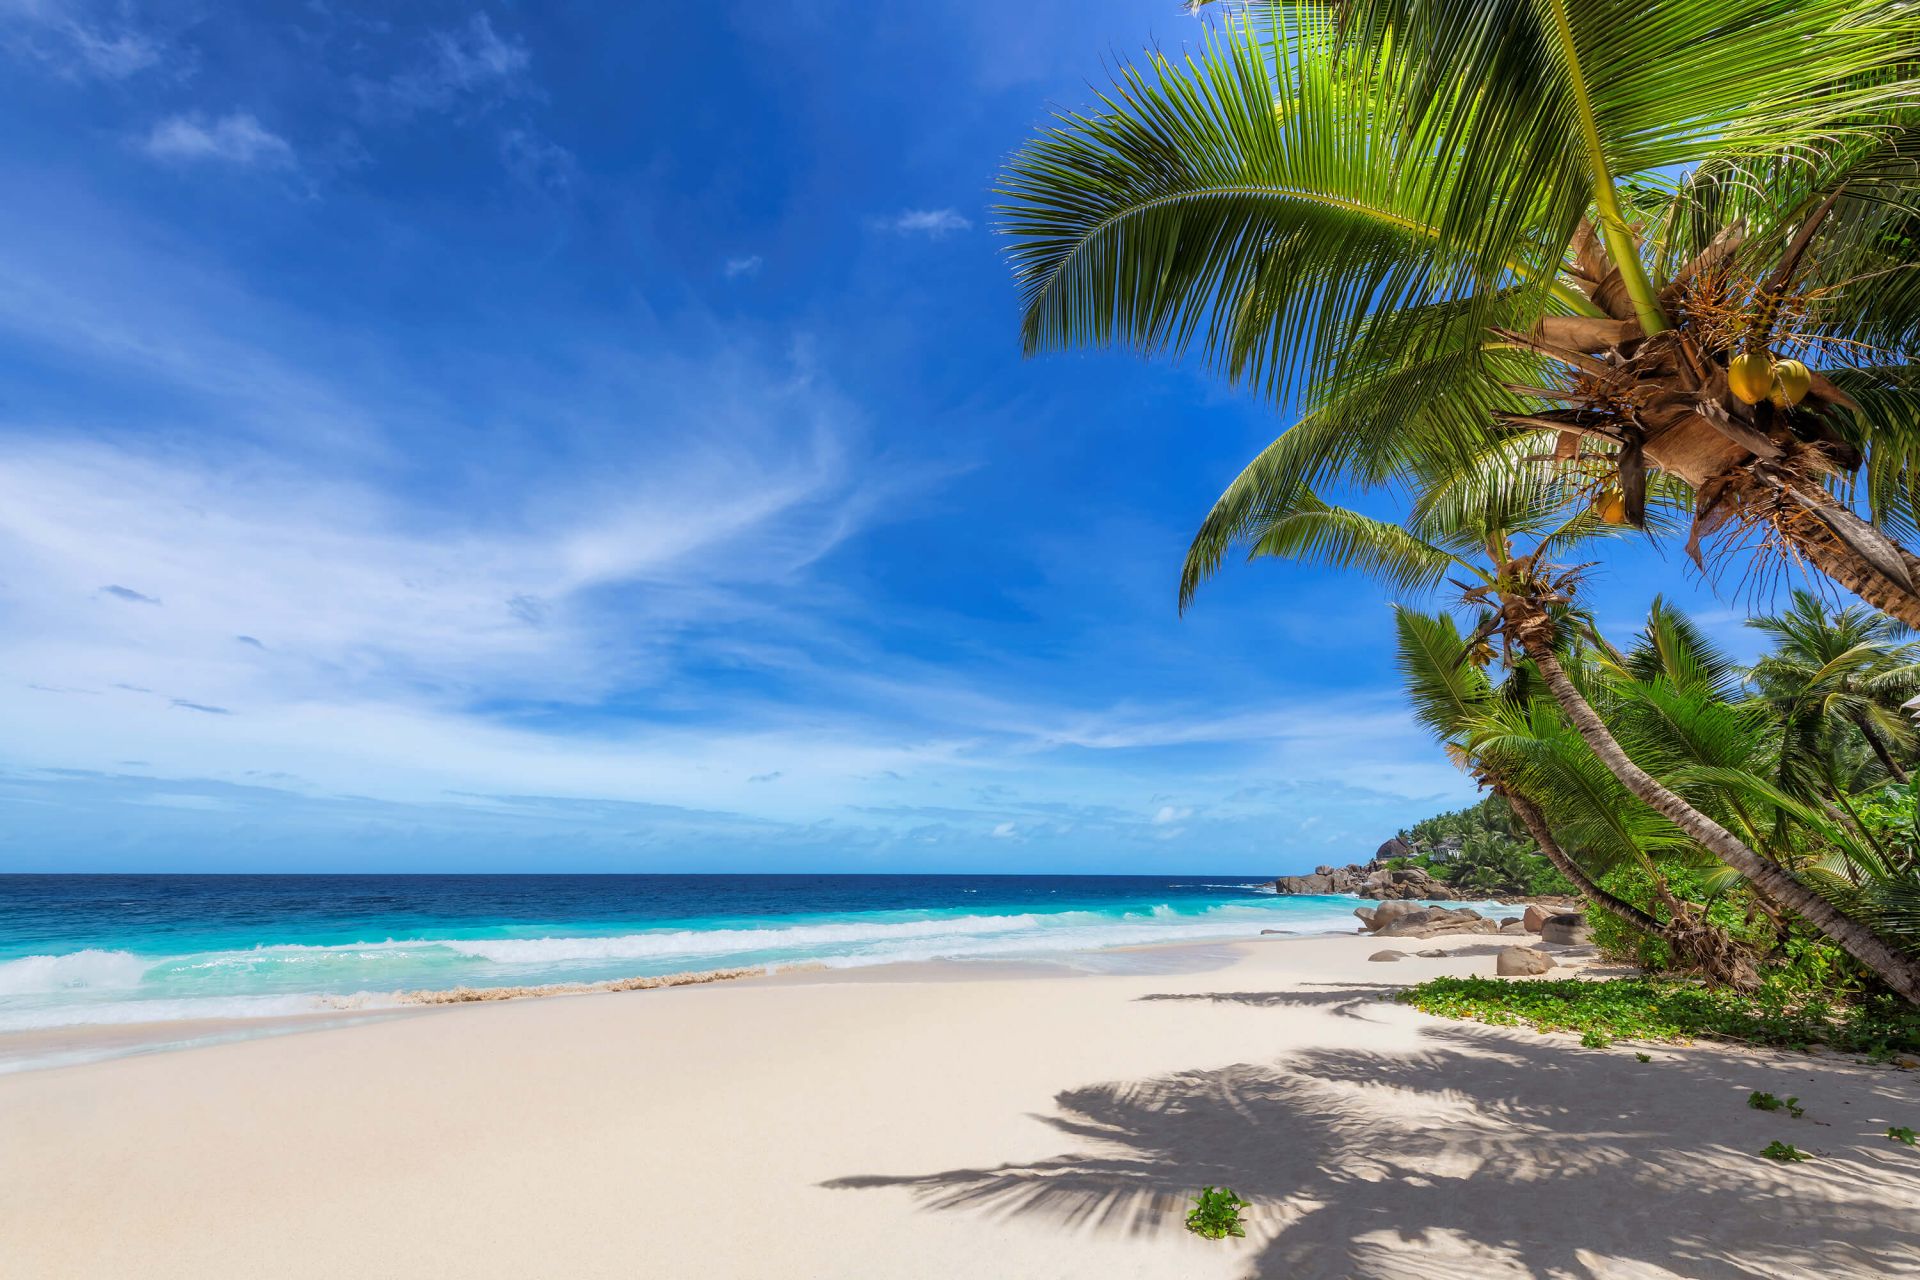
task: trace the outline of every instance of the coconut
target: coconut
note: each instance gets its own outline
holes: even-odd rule
[[[1603,490],[1594,501],[1592,510],[1605,523],[1619,525],[1627,523],[1624,494],[1620,489],[1610,487]]]
[[[1728,365],[1728,386],[1736,398],[1749,405],[1755,404],[1768,397],[1772,388],[1775,370],[1772,358],[1765,351],[1748,351],[1735,356]]]
[[[1811,373],[1801,361],[1786,358],[1775,365],[1772,390],[1783,407],[1790,407],[1799,403],[1808,393],[1811,387]]]

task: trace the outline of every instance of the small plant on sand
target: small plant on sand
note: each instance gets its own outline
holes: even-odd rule
[[[1792,1145],[1775,1140],[1758,1153],[1762,1156],[1780,1162],[1804,1162],[1811,1158],[1808,1153],[1800,1151]]]
[[[1599,1049],[1607,1047],[1610,1043],[1610,1038],[1603,1032],[1595,1028],[1589,1028],[1582,1034],[1581,1043],[1583,1047]]]
[[[1804,1113],[1804,1108],[1798,1105],[1797,1096],[1791,1096],[1783,1101],[1769,1092],[1756,1091],[1749,1096],[1748,1103],[1750,1108],[1771,1112],[1785,1109],[1792,1118],[1800,1118]]]
[[[1218,1240],[1229,1236],[1245,1237],[1245,1230],[1240,1218],[1240,1210],[1251,1205],[1229,1189],[1206,1186],[1193,1200],[1195,1207],[1187,1214],[1186,1225],[1189,1230],[1205,1238]]]
[[[1652,1062],[1651,1055],[1644,1052],[1640,1052],[1636,1051],[1635,1056],[1636,1060],[1643,1064]]]
[[[1916,1132],[1912,1127],[1904,1126],[1890,1126],[1886,1132],[1886,1137],[1891,1140],[1903,1143],[1910,1146],[1916,1145]]]

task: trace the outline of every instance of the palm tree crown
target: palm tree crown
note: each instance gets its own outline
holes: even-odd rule
[[[1866,0],[1348,0],[1232,7],[1225,30],[1180,66],[1160,56],[1124,70],[1096,111],[1067,115],[1020,150],[1005,174],[1003,214],[1025,300],[1024,337],[1030,351],[1086,342],[1201,355],[1228,376],[1302,412],[1226,491],[1198,534],[1182,596],[1297,489],[1332,482],[1431,484],[1436,476],[1497,473],[1530,456],[1555,459],[1574,499],[1638,527],[1663,504],[1693,516],[1693,554],[1714,534],[1802,557],[1880,607],[1920,626],[1920,562],[1890,538],[1916,528],[1912,475],[1920,456],[1920,385],[1911,362],[1920,334],[1920,110],[1912,68],[1920,51],[1920,11]],[[1872,524],[1832,491],[1859,475]]]

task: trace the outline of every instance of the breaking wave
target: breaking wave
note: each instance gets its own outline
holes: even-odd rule
[[[1299,934],[1351,930],[1351,901],[1335,898],[1253,897],[1254,885],[1206,885],[1238,891],[1239,899],[1138,900],[1094,909],[852,912],[825,916],[687,921],[684,926],[625,930],[554,925],[536,933],[526,925],[475,925],[458,936],[385,938],[351,942],[292,942],[166,955],[94,948],[0,961],[0,1031],[99,1023],[276,1017],[334,1009],[385,1007],[401,992],[600,983],[719,968],[811,965],[844,968],[916,961],[1038,957],[1163,942],[1255,937],[1263,927]]]

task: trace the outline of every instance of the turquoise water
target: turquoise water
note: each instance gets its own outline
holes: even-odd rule
[[[817,963],[847,967],[936,959],[1071,958],[1101,948],[1157,942],[1254,937],[1264,928],[1309,933],[1353,930],[1353,898],[1278,896],[1250,877],[662,876],[0,876],[0,1031],[92,1024],[267,1016],[394,1005],[400,991],[589,982],[719,968]]]

